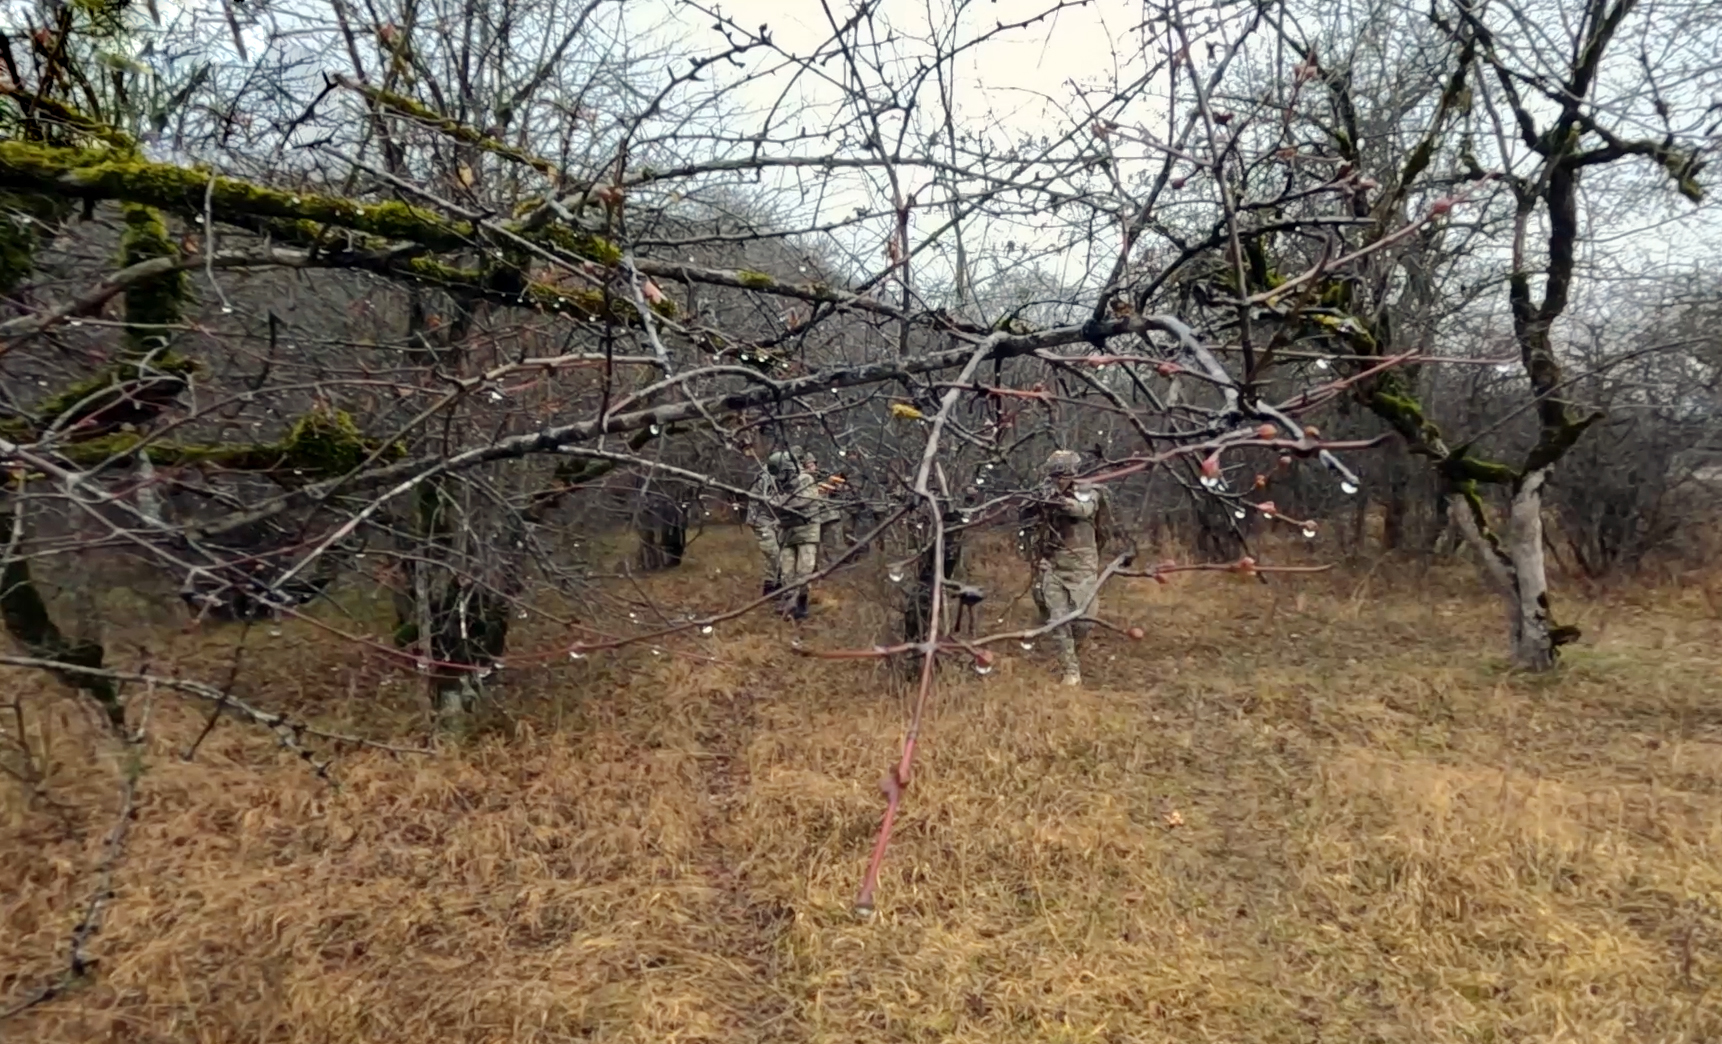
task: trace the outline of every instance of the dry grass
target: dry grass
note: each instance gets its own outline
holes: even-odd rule
[[[173,756],[197,720],[159,699],[136,823],[90,985],[0,1027],[4,1039],[46,1041],[1173,1041],[1700,1041],[1722,1039],[1722,653],[1722,625],[1701,591],[1670,589],[1571,605],[1591,634],[1558,678],[1518,678],[1500,668],[1499,612],[1460,570],[1393,587],[1383,569],[1265,586],[1208,576],[1120,591],[1106,608],[1150,629],[1146,643],[1101,636],[1088,653],[1090,686],[1076,693],[1050,685],[1043,651],[1012,653],[990,677],[950,671],[882,881],[878,919],[860,925],[849,909],[882,804],[874,783],[895,755],[903,713],[875,664],[810,662],[784,648],[790,625],[758,617],[656,656],[646,649],[516,679],[513,717],[433,761],[362,752],[342,759],[333,791],[254,735],[223,725],[191,765]],[[7,674],[51,732],[56,768],[43,801],[0,788],[0,997],[54,973],[108,821],[117,771],[74,705],[30,675]],[[355,655],[290,626],[250,692],[261,702],[410,733],[405,687],[379,688]],[[652,581],[659,598],[715,601],[749,587],[747,547],[733,535],[702,540],[684,571]],[[860,584],[830,589],[803,639],[821,645],[872,644],[882,614]],[[176,639],[175,653],[212,672],[217,641]]]

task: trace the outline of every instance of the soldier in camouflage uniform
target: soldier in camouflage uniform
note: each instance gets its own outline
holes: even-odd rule
[[[822,502],[815,479],[801,463],[808,456],[801,447],[792,447],[787,455],[789,471],[778,482],[778,517],[782,527],[779,555],[779,585],[785,588],[800,583],[816,572]],[[786,596],[779,610],[785,615],[797,619],[805,618],[808,611],[808,589],[803,586]]]
[[[754,496],[748,500],[746,518],[754,533],[763,561],[763,577],[762,594],[769,595],[782,585],[781,566],[783,533],[777,511],[781,489],[790,488],[796,468],[794,461],[786,452],[779,451],[771,454],[750,491]]]
[[[1099,555],[1110,537],[1110,507],[1104,488],[1075,480],[1081,457],[1071,450],[1051,453],[1043,468],[1044,481],[1039,500],[1024,508],[1025,551],[1034,569],[1032,591],[1042,624],[1081,610],[1085,616],[1093,616],[1097,603],[1090,603],[1098,585]],[[1050,633],[1062,670],[1062,684],[1081,685],[1081,676],[1077,642],[1088,635],[1090,623],[1066,623]]]
[[[832,559],[843,548],[843,511],[835,496],[842,484],[842,478],[836,477],[824,482],[820,482],[817,461],[811,452],[806,450],[800,460],[804,471],[815,480],[821,503],[816,519],[820,527],[817,543],[818,567],[827,567]]]

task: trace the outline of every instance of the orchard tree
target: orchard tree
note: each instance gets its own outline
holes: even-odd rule
[[[1555,466],[1602,414],[1575,401],[1556,334],[1580,276],[1582,178],[1589,185],[1617,166],[1639,164],[1688,201],[1702,201],[1701,173],[1717,142],[1714,106],[1700,88],[1722,70],[1702,23],[1709,6],[1591,1],[1564,23],[1555,7],[1435,4],[1423,23],[1388,4],[1361,12],[1325,8],[1279,22],[1282,40],[1304,58],[1296,74],[1304,124],[1353,176],[1359,247],[1373,256],[1344,277],[1326,278],[1288,292],[1264,283],[1254,296],[1289,336],[1325,346],[1358,374],[1356,396],[1435,470],[1445,488],[1449,511],[1507,605],[1512,661],[1527,670],[1548,670],[1579,632],[1552,617],[1544,557],[1543,494]],[[1375,370],[1381,361],[1455,346],[1442,332],[1443,319],[1485,301],[1478,288],[1501,286],[1515,359],[1527,379],[1526,395],[1515,410],[1537,418],[1532,443],[1509,462],[1489,458],[1478,444],[1502,423],[1458,437],[1444,432],[1418,394],[1415,367]],[[1639,182],[1623,174],[1600,191],[1635,192]],[[1486,494],[1497,487],[1506,499],[1497,515]],[[1284,119],[1292,125],[1300,115],[1288,101]],[[1653,58],[1648,40],[1669,40]]]
[[[5,625],[23,651],[0,661],[53,671],[91,696],[122,736],[139,726],[120,685],[145,676],[55,617],[36,573],[70,556],[121,552],[170,580],[197,619],[298,614],[424,678],[437,719],[458,728],[502,671],[695,631],[769,604],[752,594],[639,622],[625,595],[591,575],[592,539],[632,526],[651,535],[636,565],[674,569],[699,518],[747,505],[765,454],[798,443],[847,473],[869,520],[820,575],[857,567],[867,545],[886,546],[886,573],[916,577],[895,644],[807,655],[906,657],[920,687],[860,905],[867,908],[942,659],[990,667],[994,647],[1062,624],[982,635],[954,629],[961,541],[1015,517],[1051,448],[1082,450],[1088,478],[1139,491],[1151,480],[1199,505],[1228,561],[1147,566],[1126,546],[1104,564],[1103,584],[1197,567],[1260,576],[1276,569],[1252,540],[1265,524],[1313,538],[1328,526],[1273,499],[1294,473],[1358,496],[1353,454],[1385,439],[1325,436],[1323,410],[1352,396],[1379,415],[1441,474],[1514,609],[1515,660],[1542,668],[1567,634],[1549,621],[1540,553],[1540,493],[1549,470],[1590,422],[1568,402],[1549,327],[1563,314],[1573,278],[1580,173],[1648,158],[1697,193],[1696,122],[1635,136],[1607,56],[1636,5],[1590,5],[1558,67],[1521,12],[1465,7],[1375,37],[1377,84],[1298,27],[1312,16],[1286,5],[1144,5],[1109,43],[1114,72],[1086,76],[1019,121],[972,101],[964,70],[1091,14],[1086,3],[1052,1],[1003,21],[963,3],[946,10],[875,4],[821,9],[828,23],[795,39],[693,2],[670,3],[665,27],[607,0],[416,0],[363,7],[333,0],[288,11],[182,6],[168,20],[103,3],[17,7],[0,48],[0,265]],[[1448,278],[1506,257],[1509,298],[1541,436],[1522,465],[1500,465],[1441,435],[1413,390],[1443,316],[1469,299]],[[388,620],[330,619],[308,607],[350,577],[390,592]],[[247,713],[294,745],[313,732],[273,711]],[[1508,524],[1491,526],[1479,486],[1512,490]],[[230,691],[177,679],[177,690],[228,708]],[[211,18],[231,39],[209,47]]]

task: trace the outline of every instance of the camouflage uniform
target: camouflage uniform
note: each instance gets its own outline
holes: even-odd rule
[[[763,561],[763,594],[770,594],[782,586],[781,562],[782,530],[775,510],[782,476],[787,476],[794,466],[787,454],[780,451],[770,455],[764,468],[750,490],[754,497],[764,500],[750,498],[747,507],[746,518],[754,533]]]
[[[820,526],[821,501],[816,480],[803,469],[799,462],[807,455],[797,446],[787,454],[788,470],[778,479],[779,497],[777,513],[782,525],[778,573],[779,585],[786,588],[800,583],[817,571],[817,554]],[[795,592],[786,596],[780,611],[798,619],[807,616],[808,589],[804,586]]]
[[[1034,570],[1032,592],[1042,625],[1081,610],[1084,616],[1093,616],[1098,603],[1089,603],[1097,588],[1100,552],[1106,541],[1110,524],[1110,508],[1104,488],[1078,482],[1066,492],[1059,489],[1061,481],[1073,479],[1081,458],[1072,451],[1057,451],[1049,457],[1044,468],[1045,481],[1038,502],[1025,509],[1026,550]],[[1081,681],[1077,644],[1092,629],[1089,623],[1078,622],[1062,625],[1049,633],[1062,669],[1064,685],[1079,685]]]
[[[843,541],[842,529],[843,512],[835,497],[822,491],[821,506],[814,517],[820,527],[816,544],[819,566],[828,565],[836,553],[842,549]],[[800,459],[804,471],[815,479],[818,484],[816,462],[811,453],[805,453]]]

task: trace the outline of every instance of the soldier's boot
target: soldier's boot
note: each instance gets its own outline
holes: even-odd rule
[[[1062,670],[1061,684],[1067,686],[1080,686],[1082,682],[1080,668],[1080,661],[1075,650],[1075,644],[1067,626],[1054,635],[1058,645],[1058,657]]]
[[[762,586],[762,597],[769,596],[777,590],[778,586],[775,582],[765,581]]]
[[[803,587],[799,592],[794,605],[790,612],[790,617],[795,620],[805,620],[809,613],[809,593],[807,588]]]

